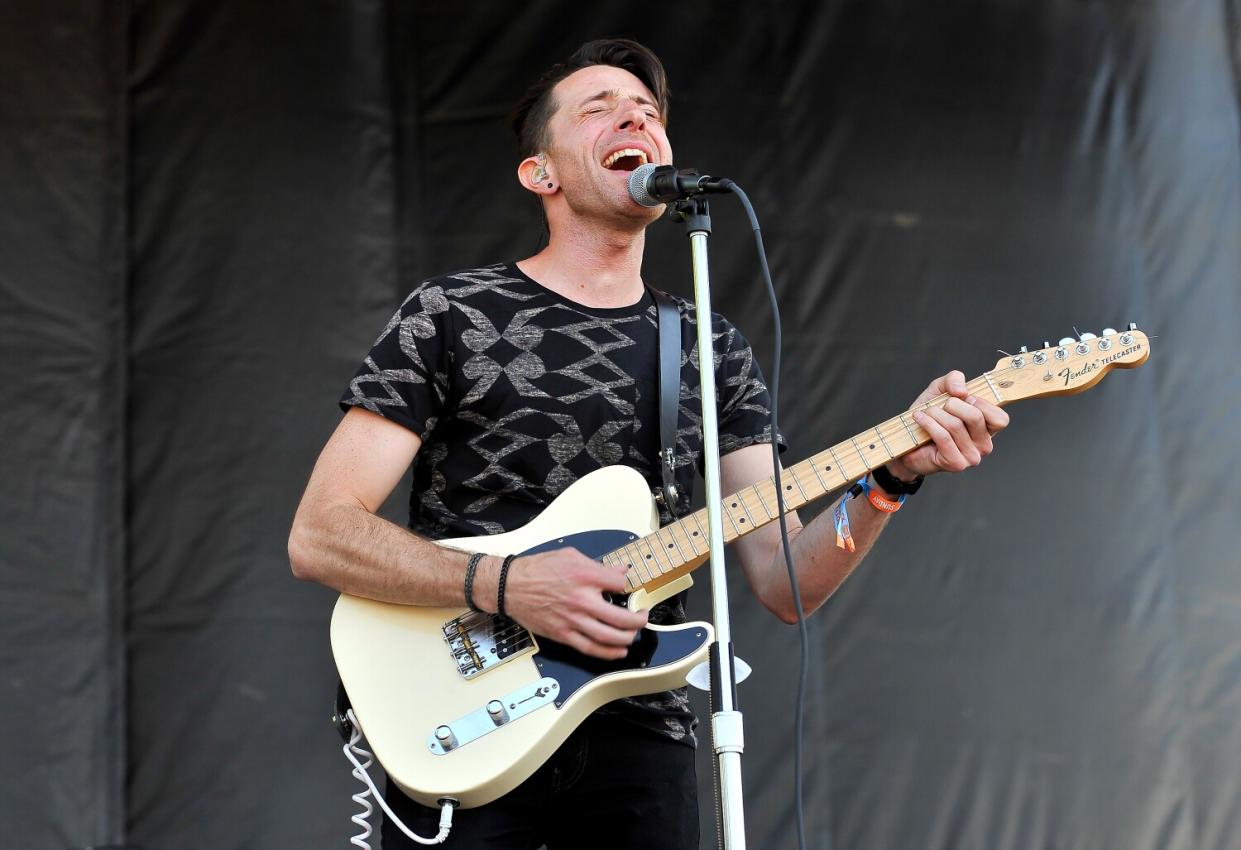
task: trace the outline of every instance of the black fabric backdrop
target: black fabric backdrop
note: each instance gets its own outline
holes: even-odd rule
[[[1241,8],[1235,0],[705,3],[660,4],[329,2],[14,2],[0,11],[0,377],[7,394],[0,430],[3,530],[0,540],[0,845],[39,849],[125,841],[148,849],[344,846],[355,787],[327,722],[334,681],[326,630],[333,594],[290,578],[284,549],[288,522],[317,452],[339,417],[333,400],[390,312],[421,275],[533,253],[539,238],[538,214],[512,178],[517,159],[500,119],[536,72],[590,36],[632,34],[664,56],[675,88],[671,133],[680,161],[747,185],[763,219],[786,322],[783,421],[796,460],[903,408],[931,377],[955,366],[973,375],[995,364],[995,351],[1134,320],[1157,337],[1151,362],[1079,397],[1024,403],[982,470],[930,482],[899,516],[862,571],[811,622],[813,657],[806,732],[807,829],[812,848],[1241,848],[1241,576],[1236,549],[1241,374],[1235,366],[1241,299]],[[750,846],[793,847],[790,743],[798,641],[735,586],[736,648],[757,670],[740,692],[747,723],[745,777]],[[770,329],[746,227],[738,209],[715,204],[714,300],[768,356]],[[688,246],[675,225],[652,227],[646,273],[653,283],[688,295]],[[384,510],[399,520],[404,493]]]

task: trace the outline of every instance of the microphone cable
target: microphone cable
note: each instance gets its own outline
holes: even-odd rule
[[[769,388],[771,402],[769,416],[771,431],[772,460],[781,540],[785,563],[796,611],[800,650],[797,692],[795,706],[794,758],[794,793],[797,840],[799,850],[806,850],[803,804],[802,766],[804,701],[808,672],[809,640],[798,580],[792,558],[787,525],[779,456],[778,405],[782,342],[782,328],[779,308],[757,216],[747,195],[733,180],[725,178],[719,181],[720,187],[734,194],[743,206],[753,231],[761,270],[771,306],[773,322],[773,353],[772,372]],[[827,838],[830,849],[830,830]]]

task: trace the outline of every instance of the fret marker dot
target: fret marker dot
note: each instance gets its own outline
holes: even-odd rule
[[[745,522],[745,518],[743,517],[741,519],[740,517],[738,521],[739,523],[743,523]]]
[[[653,557],[649,554],[644,557],[648,560],[649,560]]]
[[[875,444],[871,443],[868,448],[871,450],[875,449]]]
[[[824,467],[826,471],[831,471],[832,467],[829,465],[828,465]]]
[[[670,549],[674,548],[674,544],[671,544],[671,543],[667,545],[667,548]]]

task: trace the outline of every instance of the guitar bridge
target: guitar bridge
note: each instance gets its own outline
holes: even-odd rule
[[[530,632],[508,617],[478,612],[468,612],[444,624],[442,632],[460,675],[466,679],[470,679],[517,656],[535,648],[533,637]]]

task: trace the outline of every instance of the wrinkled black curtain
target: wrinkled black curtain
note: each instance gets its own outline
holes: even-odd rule
[[[327,721],[334,684],[326,627],[333,594],[289,577],[284,536],[312,462],[338,418],[334,399],[390,312],[421,275],[532,254],[541,238],[536,208],[512,178],[517,159],[501,119],[529,79],[588,37],[624,33],[649,43],[665,60],[675,89],[670,131],[679,162],[739,180],[762,214],[785,321],[782,421],[796,460],[902,409],[932,377],[954,367],[977,375],[1006,350],[1135,320],[1156,338],[1150,363],[1078,397],[1024,403],[980,471],[931,480],[898,516],[867,564],[811,622],[812,664],[805,718],[808,841],[812,847],[1238,849],[1241,835],[1241,557],[1236,556],[1241,378],[1235,355],[1241,311],[1241,8],[1235,0],[711,3],[645,4],[374,2],[13,2],[0,12],[0,376],[7,394],[0,426],[0,724],[0,845],[57,848],[125,841],[148,849],[344,846],[356,787]],[[745,784],[751,847],[793,847],[791,755],[797,636],[758,608],[740,583],[733,590],[736,648],[757,670],[740,691],[746,718]],[[745,222],[732,203],[715,203],[714,305],[742,326],[770,366],[770,326]],[[688,246],[675,224],[653,225],[645,274],[655,284],[688,295]],[[704,847],[711,841],[710,767],[702,752]],[[384,510],[399,520],[404,493]]]

